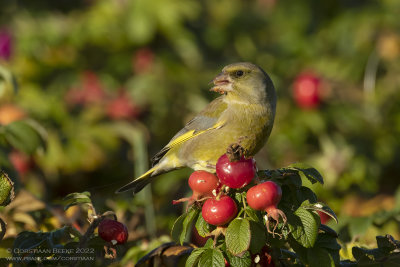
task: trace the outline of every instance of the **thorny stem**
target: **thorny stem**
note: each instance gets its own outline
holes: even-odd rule
[[[246,201],[244,195],[242,195],[242,199],[244,210],[246,209],[247,205],[246,206]],[[246,214],[247,215],[245,211],[244,216],[244,218],[246,218]]]
[[[92,221],[89,227],[85,233],[80,239],[78,246],[79,249],[86,248],[87,244],[88,241],[95,230],[101,222],[102,221],[104,220],[106,216],[102,215],[98,216],[94,216]],[[72,266],[77,266],[77,265],[79,261],[77,260],[70,265]]]

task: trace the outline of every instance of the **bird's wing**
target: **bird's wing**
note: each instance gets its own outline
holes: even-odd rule
[[[164,148],[155,155],[152,159],[152,166],[156,165],[168,151],[177,146],[201,134],[210,130],[217,129],[223,127],[225,122],[220,120],[221,115],[227,108],[227,104],[223,100],[223,95],[213,101],[202,111],[195,117],[186,124],[184,128],[179,131]]]

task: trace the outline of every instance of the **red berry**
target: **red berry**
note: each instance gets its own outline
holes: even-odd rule
[[[202,208],[202,215],[205,221],[210,224],[214,225],[219,226],[226,224],[232,220],[236,216],[237,212],[237,206],[233,199],[228,196],[224,195],[219,198],[220,199],[214,198],[206,200]]]
[[[191,239],[191,243],[199,247],[202,247],[206,244],[207,240],[211,238],[212,237],[202,237],[198,232],[196,228],[196,227],[193,226],[192,229]]]
[[[189,187],[193,190],[194,194],[198,194],[204,196],[212,196],[212,191],[218,187],[219,181],[217,177],[213,174],[206,171],[200,170],[201,171],[196,171],[191,174],[188,181],[189,185]]]
[[[295,79],[293,87],[294,98],[298,106],[305,109],[309,109],[316,108],[320,103],[320,79],[316,75],[309,73],[305,73],[300,75]]]
[[[285,225],[287,221],[286,216],[284,212],[277,208],[277,206],[281,199],[282,195],[282,191],[280,186],[275,183],[271,181],[268,181],[257,185],[251,188],[247,191],[246,198],[249,206],[256,210],[261,210],[267,212],[266,218],[267,228],[268,232],[274,234],[274,232],[277,227],[280,217]],[[272,231],[270,231],[270,223],[270,218],[276,221],[276,223]]]
[[[118,243],[118,244],[122,244],[126,242],[128,237],[128,232],[127,227],[123,224],[117,221],[109,219],[103,219],[105,220],[101,221],[98,227],[98,232],[100,237],[104,240],[108,242],[112,242],[114,245]]]
[[[246,196],[249,206],[256,210],[261,210],[265,211],[271,207],[276,208],[282,196],[282,191],[279,185],[271,181],[265,182],[252,187],[249,189]]]
[[[8,156],[11,163],[20,176],[22,176],[29,172],[32,168],[33,168],[34,164],[31,157],[28,155],[22,152],[15,150],[13,150]]]
[[[256,173],[255,161],[252,157],[247,159],[243,157],[240,160],[231,162],[227,154],[223,154],[218,160],[216,166],[216,171],[217,175],[221,182],[223,184],[231,188],[241,188],[247,185],[252,180]]]
[[[137,117],[139,110],[138,108],[132,100],[127,94],[126,92],[122,91],[121,91],[118,96],[118,97],[110,101],[107,106],[106,109],[108,116],[113,119],[128,119]]]
[[[87,103],[98,103],[104,100],[105,98],[105,93],[103,90],[101,82],[99,78],[96,73],[90,71],[86,71],[83,75],[82,80],[82,85],[84,93],[84,102]]]
[[[219,185],[219,181],[217,177],[213,174],[203,170],[199,170],[192,173],[189,178],[188,183],[193,192],[192,196],[189,198],[183,198],[178,200],[174,200],[173,203],[174,204],[181,202],[189,201],[189,205],[196,201],[200,201],[202,198],[209,197],[213,197],[213,190],[217,190]]]
[[[151,71],[153,67],[155,58],[155,56],[153,52],[150,48],[142,48],[137,51],[132,59],[132,63],[133,69],[135,73],[147,73]]]
[[[325,224],[331,220],[331,217],[325,213],[320,211],[317,211],[318,215],[319,214],[321,222],[321,224]]]

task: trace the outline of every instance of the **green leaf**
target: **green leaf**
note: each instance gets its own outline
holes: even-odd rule
[[[376,248],[374,249],[369,249],[358,247],[353,247],[352,250],[353,257],[358,261],[362,260],[363,259],[369,259],[374,261],[378,259],[386,256],[383,252]]]
[[[191,229],[192,223],[196,216],[198,215],[199,211],[198,209],[193,208],[191,209],[190,209],[183,221],[182,226],[182,231],[179,240],[180,244],[182,245],[186,239],[186,237],[188,233]]]
[[[230,252],[234,255],[238,255],[249,249],[251,239],[250,224],[247,219],[240,218],[236,218],[231,222],[227,228],[226,233],[225,239],[227,248],[229,252]]]
[[[185,264],[185,267],[192,267],[196,266],[203,252],[205,252],[206,249],[202,248],[197,248],[192,251]]]
[[[337,232],[335,230],[324,224],[320,224],[319,229],[321,231],[324,233],[325,233],[335,238],[339,237],[338,236]]]
[[[389,253],[394,250],[400,248],[400,242],[395,240],[392,235],[387,235],[383,236],[376,236],[378,248],[384,252],[387,253]]]
[[[341,247],[338,243],[336,238],[331,236],[331,235],[323,233],[319,233],[317,239],[315,247],[325,248],[328,249],[340,251]]]
[[[29,231],[24,231],[20,233],[19,233],[15,240],[13,244],[13,255],[15,253],[14,252],[18,252],[17,248],[20,249],[32,249],[38,247],[42,244],[47,241],[47,235],[44,233],[39,232],[37,233]]]
[[[224,257],[221,251],[215,248],[209,248],[203,253],[201,255],[199,262],[199,266],[202,267],[225,267],[225,264]]]
[[[91,199],[90,198],[90,192],[84,191],[86,192],[78,193],[72,193],[63,198],[64,206],[64,210],[66,210],[70,207],[75,205],[88,203],[92,203]]]
[[[313,203],[317,202],[317,197],[315,193],[309,188],[304,186],[303,185],[300,189],[300,190],[295,191],[297,192],[297,199],[298,199],[300,203],[302,203],[306,200],[307,200],[311,203]]]
[[[291,233],[292,237],[303,246],[307,248],[313,247],[317,238],[318,232],[318,228],[320,223],[318,215],[311,212],[301,207],[299,207],[294,213],[293,215],[288,214],[288,223]]]
[[[297,170],[298,171],[308,179],[314,184],[314,183],[318,182],[322,184],[324,183],[323,178],[319,172],[314,168],[306,164],[300,163],[296,163],[288,166],[287,169]]]
[[[25,121],[21,120],[19,121],[15,121],[5,126],[4,127],[4,134],[6,139],[11,146],[28,154],[34,153],[37,148],[42,144],[42,140],[39,134],[35,131],[33,127]]]
[[[13,200],[15,196],[14,191],[14,184],[5,172],[0,169],[0,206],[7,206]]]
[[[310,267],[335,267],[335,264],[330,254],[325,250],[321,248],[311,248],[307,250],[307,256],[308,262]]]
[[[262,219],[260,215],[260,212],[257,211],[248,206],[246,206],[245,211],[244,209],[246,215],[247,215],[249,220],[256,221],[262,221]]]
[[[246,192],[236,192],[235,195],[235,200],[240,203],[242,203],[246,196]]]
[[[249,246],[250,252],[254,254],[260,252],[263,246],[264,247],[265,246],[267,239],[265,226],[264,225],[254,221],[249,221],[250,223],[251,236],[250,247]]]
[[[71,193],[64,197],[63,200],[63,201],[67,201],[72,199],[85,198],[90,198],[91,196],[90,192],[86,191],[85,191],[81,193]]]
[[[177,242],[180,242],[180,237],[183,231],[183,222],[187,215],[187,213],[184,213],[176,219],[172,228],[171,233],[172,239]]]
[[[318,211],[322,212],[326,214],[332,218],[338,223],[338,220],[336,215],[330,207],[323,203],[322,202],[310,203],[307,201],[305,201],[301,206],[305,209]]]
[[[211,231],[211,225],[206,222],[202,216],[201,213],[199,213],[197,221],[196,220],[195,226],[197,230],[199,235],[203,237],[206,237]]]
[[[211,238],[207,240],[203,247],[204,248],[212,248],[214,244],[213,245],[214,242],[212,238]]]
[[[189,212],[182,214],[175,222],[172,229],[171,234],[172,238],[177,242],[178,242],[182,245],[185,240],[188,233],[191,228],[192,227],[190,227],[196,215],[198,214],[199,210],[193,208],[189,210]]]
[[[246,267],[251,266],[252,261],[250,252],[248,251],[247,251],[241,256],[235,256],[228,252],[227,254],[228,256],[230,266],[235,267]]]
[[[339,264],[340,260],[339,252],[341,248],[341,247],[338,243],[336,237],[326,233],[319,233],[315,245],[315,247],[325,249],[331,256],[335,264]]]

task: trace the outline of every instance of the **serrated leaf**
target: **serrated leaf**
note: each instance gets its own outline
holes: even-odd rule
[[[238,255],[249,249],[251,239],[250,224],[247,219],[239,218],[235,218],[229,225],[226,230],[225,240],[227,248],[233,255]]]
[[[185,267],[195,267],[197,264],[199,260],[202,253],[204,253],[206,249],[202,248],[197,248],[192,251],[185,264]]]
[[[22,120],[18,121],[15,121],[5,126],[4,127],[4,135],[8,143],[15,148],[28,154],[32,154],[41,144],[42,140],[40,136],[29,124]]]
[[[211,225],[206,222],[202,216],[200,212],[197,219],[195,226],[199,235],[202,237],[206,237],[211,231]]]
[[[265,226],[258,223],[254,221],[249,221],[250,223],[251,238],[249,250],[254,254],[260,252],[263,246],[264,247],[265,246],[267,239],[266,233],[265,230]]]
[[[338,223],[338,220],[336,215],[330,207],[325,204],[321,202],[311,203],[303,202],[303,204],[301,206],[305,209],[318,211],[322,212],[326,214],[332,218]]]
[[[392,235],[386,235],[384,236],[378,236],[376,237],[378,248],[385,252],[385,253],[389,253],[394,250],[398,248],[400,248],[400,242],[395,240]]]
[[[288,218],[289,219],[288,223],[291,233],[292,237],[304,247],[308,248],[313,247],[317,238],[318,233],[319,221],[319,216],[301,207],[299,207],[294,213],[293,215],[289,215]]]
[[[252,261],[250,252],[248,251],[247,251],[241,256],[235,256],[229,253],[227,253],[229,261],[229,265],[233,267],[246,267],[251,266]]]
[[[259,221],[263,219],[261,218],[260,218],[258,214],[259,212],[253,209],[248,206],[246,206],[245,210],[244,210],[246,214],[247,215],[249,220],[255,221]]]
[[[11,203],[15,196],[14,191],[14,184],[8,176],[4,171],[0,170],[0,206],[6,206]]]
[[[199,262],[199,266],[203,267],[225,267],[225,263],[223,255],[221,251],[215,248],[207,248],[204,253],[201,254]]]
[[[314,168],[306,164],[300,163],[296,163],[288,166],[286,169],[290,169],[299,171],[300,173],[301,174],[302,174],[314,184],[314,183],[318,182],[322,184],[324,183],[323,178],[319,172]]]
[[[212,248],[213,246],[213,242],[214,242],[212,238],[211,238],[207,240],[203,247],[204,248]]]
[[[310,267],[335,267],[335,264],[330,254],[325,250],[321,248],[311,248],[307,250],[307,255],[308,263]]]
[[[191,229],[192,223],[196,216],[198,215],[199,211],[198,209],[193,208],[191,209],[190,209],[183,221],[182,226],[182,231],[179,240],[180,244],[182,245],[186,239],[186,237],[188,233]]]

